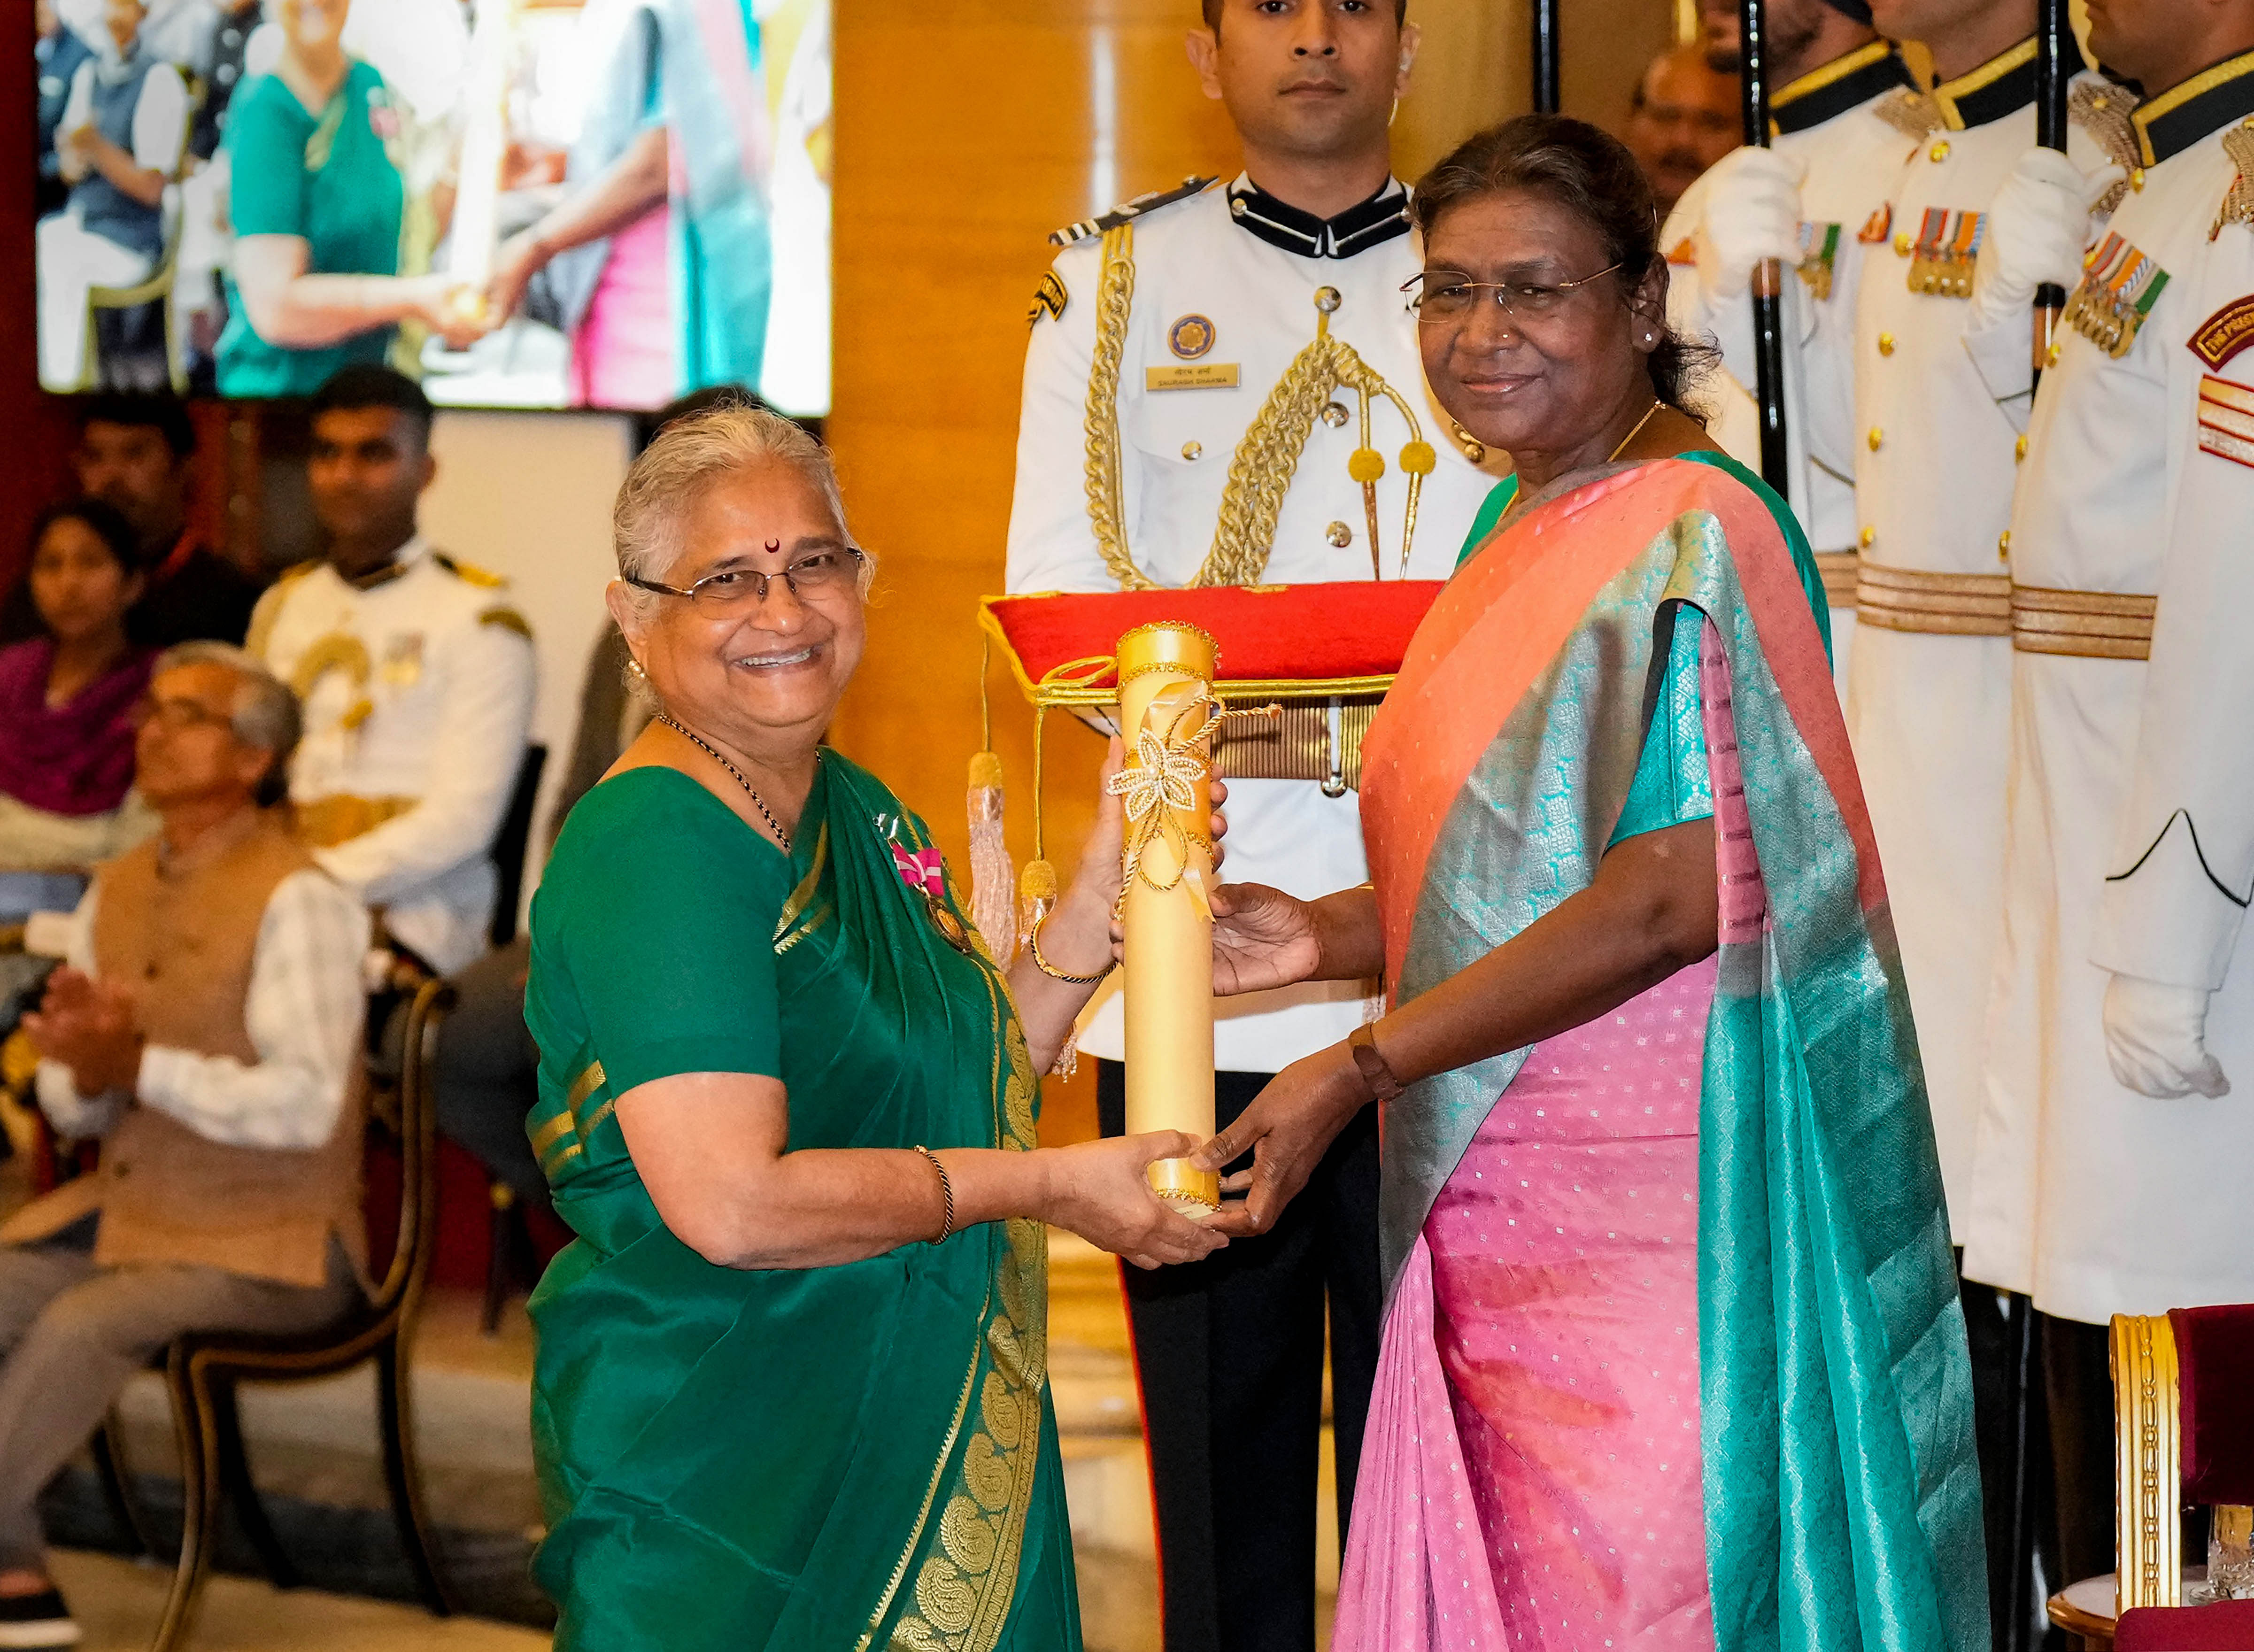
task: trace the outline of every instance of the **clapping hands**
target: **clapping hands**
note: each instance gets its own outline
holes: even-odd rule
[[[71,1069],[74,1084],[81,1096],[92,1096],[119,1090],[130,1092],[136,1083],[144,1041],[136,1027],[131,998],[115,985],[95,981],[80,970],[66,966],[51,976],[39,1012],[24,1016],[23,1025],[40,1055]]]

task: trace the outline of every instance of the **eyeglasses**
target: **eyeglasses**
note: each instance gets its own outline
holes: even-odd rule
[[[1571,281],[1545,285],[1504,282],[1484,283],[1461,278],[1453,272],[1425,271],[1404,283],[1401,290],[1407,297],[1407,306],[1422,324],[1432,325],[1460,325],[1475,310],[1480,292],[1493,292],[1496,303],[1516,322],[1537,324],[1557,313],[1565,296],[1625,267],[1620,262],[1591,275]]]
[[[637,588],[692,601],[704,612],[720,614],[746,611],[765,605],[772,581],[781,579],[794,598],[820,599],[831,597],[857,584],[864,554],[858,547],[816,552],[796,560],[777,574],[746,569],[723,569],[682,588],[630,576],[625,582]]]
[[[153,722],[168,730],[176,732],[200,726],[232,724],[230,714],[216,711],[192,699],[143,697],[132,707],[131,722],[137,730]]]

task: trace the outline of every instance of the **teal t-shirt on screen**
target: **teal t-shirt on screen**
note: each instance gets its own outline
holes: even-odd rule
[[[354,61],[336,94],[316,117],[277,75],[263,75],[232,101],[228,128],[232,224],[237,237],[267,234],[297,236],[310,246],[308,274],[396,276],[406,192],[392,151],[402,116],[381,74],[367,63]],[[396,331],[386,325],[326,346],[292,351],[267,342],[253,328],[231,274],[227,284],[230,317],[217,349],[218,388],[229,398],[307,396],[340,368],[354,363],[384,363]]]

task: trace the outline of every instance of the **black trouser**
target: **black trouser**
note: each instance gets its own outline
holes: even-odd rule
[[[437,1123],[439,1130],[473,1153],[488,1172],[534,1207],[546,1205],[548,1184],[532,1152],[526,1132],[526,1117],[537,1101],[538,1051],[526,1027],[524,1011],[525,975],[528,965],[528,941],[520,940],[481,958],[450,978],[457,994],[455,1006],[439,1025],[432,1077]]]
[[[1327,1302],[1340,1530],[1343,1540],[1378,1353],[1381,1296],[1377,1250],[1378,1146],[1375,1108],[1365,1110],[1335,1141],[1306,1186],[1266,1236],[1238,1240],[1207,1262],[1149,1271],[1124,1267],[1154,1487],[1166,1652],[1312,1652],[1315,1640],[1315,1542],[1323,1355]],[[1222,1071],[1215,1078],[1216,1128],[1234,1121],[1271,1075]],[[1098,1118],[1107,1136],[1124,1130],[1124,1068],[1098,1062]]]

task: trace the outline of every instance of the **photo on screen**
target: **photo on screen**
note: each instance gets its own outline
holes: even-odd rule
[[[710,385],[743,384],[789,414],[818,416],[830,408],[831,0],[36,0],[38,84],[38,326],[40,382],[52,391],[162,388],[240,398],[301,398],[347,362],[387,361],[419,378],[434,402],[450,406],[647,410]]]

